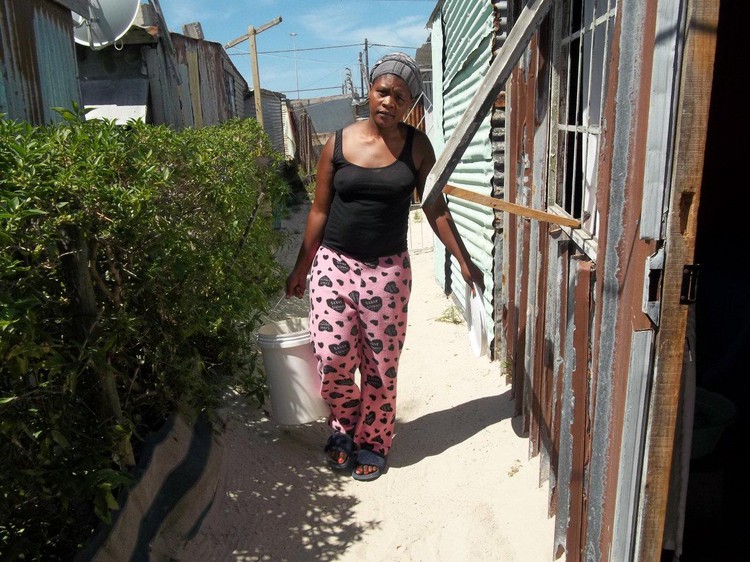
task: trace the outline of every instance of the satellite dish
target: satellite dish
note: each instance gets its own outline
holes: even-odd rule
[[[89,0],[89,17],[85,18],[73,12],[73,17],[77,24],[74,30],[74,39],[76,43],[86,45],[95,50],[101,49],[114,43],[126,34],[135,20],[140,6],[140,0]]]

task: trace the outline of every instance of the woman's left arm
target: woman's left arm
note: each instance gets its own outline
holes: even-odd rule
[[[473,261],[460,236],[444,197],[440,196],[436,198],[434,203],[422,208],[431,227],[441,241],[458,262],[462,277],[469,286],[476,284],[483,292],[485,288],[483,273]],[[414,160],[418,170],[418,177],[417,190],[421,199],[428,174],[435,163],[435,154],[427,135],[417,130],[414,140]]]

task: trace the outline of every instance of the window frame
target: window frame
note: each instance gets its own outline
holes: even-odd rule
[[[602,118],[610,70],[611,46],[617,8],[617,0],[564,0],[555,4],[551,29],[552,76],[550,86],[550,128],[549,135],[547,189],[548,212],[582,221],[580,229],[562,227],[590,259],[596,261],[599,218],[596,198],[599,173],[599,148],[601,144]],[[594,50],[602,43],[598,35],[603,31],[604,49]],[[592,87],[598,88],[598,96],[592,98]],[[571,136],[573,140],[572,155],[568,145]],[[577,23],[579,28],[571,32],[571,26]],[[591,109],[598,114],[591,120]],[[593,87],[593,82],[597,77],[599,83]],[[571,51],[571,46],[577,46],[577,51]],[[575,63],[575,72],[569,71]],[[575,15],[576,7],[581,11]],[[594,12],[599,8],[603,13]],[[576,108],[570,106],[572,100]],[[576,84],[571,83],[574,76]]]

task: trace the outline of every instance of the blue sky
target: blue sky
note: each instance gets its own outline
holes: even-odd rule
[[[383,54],[399,50],[414,56],[415,48],[423,44],[429,33],[425,26],[438,0],[159,0],[170,31],[181,33],[183,24],[200,22],[206,40],[224,44],[247,33],[248,25],[259,27],[281,15],[283,22],[260,33],[257,38],[261,88],[287,93],[290,99],[296,99],[298,87],[300,98],[340,94],[347,68],[351,69],[353,85],[359,90],[358,55],[364,52],[364,40],[368,39],[370,66]],[[252,88],[252,77],[248,41],[228,50],[234,63]],[[357,46],[314,50],[305,49],[353,45]],[[286,50],[291,52],[268,53]]]

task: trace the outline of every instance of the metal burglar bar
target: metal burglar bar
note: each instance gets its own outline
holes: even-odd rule
[[[561,24],[555,26],[556,32],[555,42],[559,45],[559,49],[553,49],[561,58],[557,67],[561,69],[560,84],[564,86],[564,95],[560,96],[561,104],[557,112],[558,118],[552,135],[557,137],[557,171],[549,175],[553,182],[549,187],[550,193],[549,200],[555,203],[563,213],[580,220],[584,231],[593,239],[597,237],[599,218],[596,203],[596,188],[599,140],[601,132],[601,118],[606,87],[611,38],[616,10],[616,0],[567,0],[557,5],[556,18],[561,18]]]

